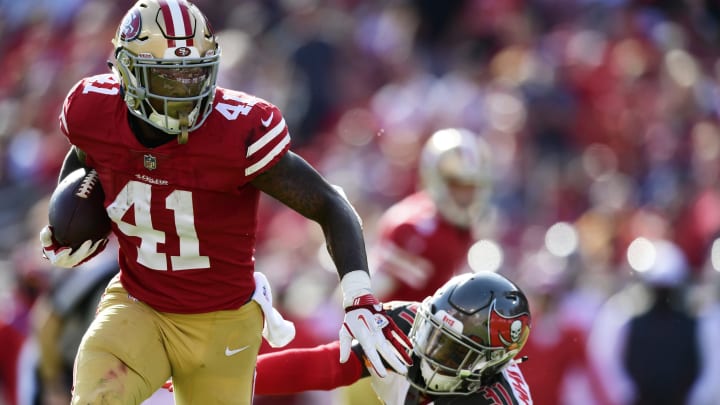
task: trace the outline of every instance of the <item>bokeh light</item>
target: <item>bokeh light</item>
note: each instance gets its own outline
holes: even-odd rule
[[[656,257],[656,249],[652,242],[646,238],[641,237],[632,241],[629,246],[627,252],[627,260],[632,269],[638,272],[646,272],[650,270],[655,263]]]
[[[499,244],[494,241],[486,239],[483,239],[473,244],[468,253],[468,263],[473,272],[479,272],[486,271],[497,272],[501,267],[504,260],[504,255],[502,249]]]
[[[551,226],[546,233],[545,238],[545,245],[548,251],[553,254],[560,257],[566,257],[572,254],[578,249],[579,241],[578,233],[572,225],[566,222],[560,222]]]

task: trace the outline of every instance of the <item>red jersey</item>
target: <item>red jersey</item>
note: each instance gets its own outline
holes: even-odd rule
[[[97,171],[105,194],[105,206],[113,222],[113,230],[120,244],[119,261],[122,284],[133,297],[160,311],[179,313],[197,313],[238,308],[248,301],[254,289],[253,273],[259,191],[249,183],[252,179],[274,165],[289,150],[290,138],[287,127],[279,109],[266,101],[245,93],[217,88],[212,111],[202,126],[190,134],[186,145],[173,141],[154,148],[145,147],[137,140],[128,123],[128,109],[121,94],[119,83],[112,74],[84,78],[69,92],[60,117],[62,130],[71,142],[87,154],[86,164]]]
[[[0,319],[0,391],[4,400],[0,402],[7,403],[10,405],[15,405],[19,403],[19,397],[21,396],[20,371],[22,369],[21,358],[21,350],[26,340],[24,334],[12,325],[6,323]]]
[[[382,297],[383,301],[394,300],[405,300],[422,301],[425,297],[430,296],[451,277],[459,272],[467,261],[468,250],[474,241],[470,230],[457,227],[442,218],[431,198],[424,192],[418,192],[409,196],[392,206],[381,218],[378,226],[379,244],[378,249],[373,253],[377,255],[377,271],[392,277],[399,285],[389,297]]]

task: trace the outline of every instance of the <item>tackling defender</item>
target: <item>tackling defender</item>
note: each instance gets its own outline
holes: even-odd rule
[[[256,395],[288,394],[308,390],[328,390],[353,383],[361,378],[370,376],[375,394],[386,405],[454,404],[495,405],[532,405],[531,395],[515,356],[522,350],[530,332],[531,317],[527,300],[520,288],[503,276],[492,272],[462,274],[452,278],[433,295],[422,302],[395,301],[385,304],[386,314],[397,323],[404,332],[408,332],[412,343],[413,365],[405,376],[393,373],[385,378],[379,378],[374,374],[362,347],[354,345],[351,360],[343,364],[334,361],[339,350],[338,342],[307,349],[291,349],[260,355],[258,359]]]

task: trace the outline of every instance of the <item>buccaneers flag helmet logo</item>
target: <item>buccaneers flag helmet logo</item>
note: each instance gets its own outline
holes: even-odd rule
[[[490,339],[491,347],[504,347],[508,350],[513,350],[523,346],[529,334],[530,328],[530,319],[529,314],[525,313],[510,317],[506,317],[497,312],[494,305],[491,307],[488,325]]]

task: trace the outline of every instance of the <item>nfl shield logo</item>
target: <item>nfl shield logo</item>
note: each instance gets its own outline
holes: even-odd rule
[[[149,170],[153,170],[157,168],[157,159],[153,156],[149,154],[145,154],[147,155],[144,155],[144,167]]]

